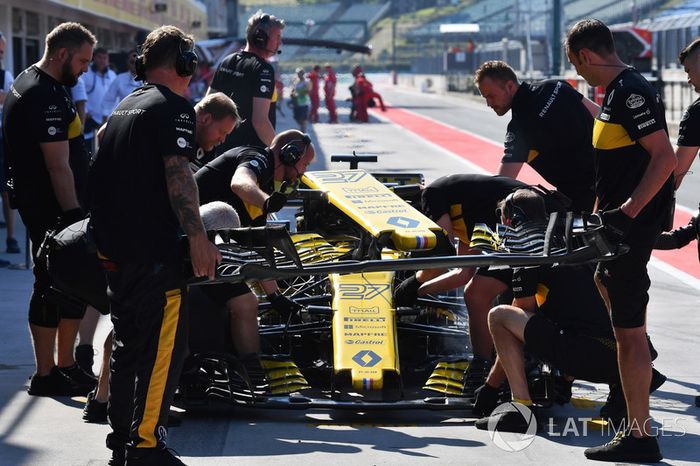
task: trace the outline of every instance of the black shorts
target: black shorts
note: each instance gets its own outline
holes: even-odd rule
[[[201,285],[200,288],[205,295],[216,304],[224,307],[229,299],[244,295],[251,292],[250,288],[243,282],[241,283],[224,283],[209,285]]]
[[[597,383],[618,383],[619,377],[615,340],[611,338],[599,338],[582,335],[559,328],[552,320],[540,315],[535,315],[529,319],[524,329],[525,349],[540,359],[545,361],[566,374],[575,378]]]
[[[502,267],[478,267],[476,273],[476,275],[493,278],[501,282],[510,288],[512,283],[513,273],[513,269],[508,267],[500,268]]]
[[[652,250],[652,245],[630,245],[629,252],[612,261],[600,262],[596,269],[596,277],[606,287],[610,301],[613,327],[624,328],[637,328],[643,326],[646,320],[646,310],[649,299],[648,291],[650,286],[650,281],[647,270],[647,266]]]

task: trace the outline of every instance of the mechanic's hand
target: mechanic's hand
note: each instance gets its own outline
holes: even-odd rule
[[[302,306],[297,303],[293,300],[277,292],[276,292],[271,295],[267,296],[272,306],[281,316],[285,321],[289,321],[292,323],[300,323],[301,319],[300,314]]]
[[[413,305],[416,303],[418,296],[418,290],[422,284],[417,279],[415,275],[403,281],[394,291],[394,301],[396,307],[408,307]]]
[[[217,265],[221,262],[222,258],[220,251],[214,244],[210,242],[206,234],[203,232],[192,236],[188,236],[189,246],[189,251],[191,259],[194,277],[207,277],[211,279],[215,278],[216,270]]]
[[[277,212],[282,209],[285,205],[287,201],[287,197],[283,194],[279,192],[275,191],[266,199],[263,205],[263,211],[265,215],[272,213]]]
[[[619,208],[606,211],[601,211],[599,214],[602,220],[604,228],[609,234],[610,238],[614,241],[620,241],[627,233],[632,223],[633,219],[626,214]]]
[[[57,231],[61,231],[67,227],[86,218],[86,214],[81,207],[76,208],[72,209],[62,212],[57,224]]]
[[[474,391],[475,398],[472,410],[473,414],[483,417],[489,416],[498,405],[499,403],[499,390],[485,383]]]

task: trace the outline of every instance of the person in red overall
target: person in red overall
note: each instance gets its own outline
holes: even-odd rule
[[[374,97],[378,99],[382,111],[386,111],[386,108],[380,95],[373,90],[372,84],[368,81],[363,73],[359,72],[355,77],[355,81],[353,87],[353,104],[355,112],[354,117],[356,121],[363,122],[368,122],[368,115],[367,111],[368,107],[376,105],[373,101]]]
[[[324,85],[325,105],[329,115],[329,123],[338,123],[337,118],[336,107],[334,98],[337,79],[333,69],[329,63],[325,65]]]
[[[320,65],[315,65],[310,73],[308,73],[307,77],[311,84],[310,95],[310,101],[311,105],[310,109],[309,118],[313,124],[319,122],[318,111],[320,104],[319,91],[320,69]]]

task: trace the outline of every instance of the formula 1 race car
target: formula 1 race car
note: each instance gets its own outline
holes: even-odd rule
[[[600,223],[552,213],[544,238],[544,247],[534,251],[501,248],[508,231],[495,234],[487,229],[472,238],[484,251],[483,255],[457,256],[439,255],[449,241],[442,229],[419,211],[421,174],[369,173],[355,167],[362,156],[334,156],[333,161],[351,161],[351,170],[308,172],[290,204],[297,209],[292,223],[217,231],[217,242],[224,258],[217,272],[217,278],[200,285],[277,280],[283,293],[304,306],[299,315],[285,321],[262,298],[259,307],[259,331],[264,355],[261,362],[264,374],[254,374],[232,352],[224,310],[213,305],[194,285],[190,306],[192,355],[186,365],[177,402],[187,409],[208,408],[223,403],[237,407],[295,408],[400,409],[411,408],[456,409],[469,408],[473,401],[464,394],[465,375],[470,359],[467,313],[461,296],[447,294],[422,298],[412,307],[396,307],[392,291],[412,270],[496,265],[519,266],[596,261],[614,257],[619,252],[606,241]],[[554,375],[543,363],[536,363],[530,378],[535,400],[546,406],[556,400]]]

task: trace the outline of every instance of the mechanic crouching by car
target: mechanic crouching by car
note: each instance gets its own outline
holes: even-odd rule
[[[199,188],[200,202],[204,204],[215,201],[224,201],[231,205],[239,215],[241,226],[264,226],[267,221],[267,215],[278,211],[286,204],[286,195],[279,190],[283,184],[296,182],[314,159],[315,150],[308,135],[297,130],[288,130],[276,135],[268,149],[251,146],[237,147],[224,153],[200,169],[194,176]],[[257,298],[245,283],[209,285],[202,287],[202,291],[217,304],[226,307],[230,315],[230,332],[235,349],[250,374],[263,374],[259,361],[260,343],[257,326],[258,306]],[[272,306],[287,321],[297,317],[300,306],[280,293],[276,282],[268,281],[260,283]]]
[[[516,189],[527,187],[524,183],[509,177],[474,174],[459,174],[442,177],[427,186],[422,193],[422,211],[445,231],[449,239],[458,238],[457,255],[478,254],[478,250],[471,249],[469,245],[475,224],[482,223],[492,228],[499,220],[495,213],[498,201]],[[400,306],[412,306],[419,296],[450,290],[467,285],[473,277],[475,271],[472,267],[455,269],[448,271],[435,269],[419,271],[416,275],[404,281],[395,290],[395,305]],[[488,300],[487,308],[473,307],[468,301],[467,288],[465,288],[465,299],[469,315],[471,345],[475,355],[467,371],[465,396],[472,396],[474,390],[482,384],[491,364],[493,348],[487,325],[487,313],[491,306],[493,297]],[[452,250],[435,254],[454,254],[454,247]]]
[[[108,416],[112,431],[107,438],[107,447],[112,450],[111,464],[148,465],[184,464],[166,449],[167,419],[187,347],[185,325],[187,321],[185,304],[187,300],[184,265],[185,258],[189,255],[194,275],[213,278],[221,256],[217,247],[209,241],[200,216],[197,189],[189,165],[195,154],[195,111],[184,96],[197,64],[193,38],[174,26],[161,26],[146,36],[135,69],[146,84],[128,95],[111,114],[91,172],[92,220],[98,252],[106,276],[114,333],[114,341],[110,372],[110,398]],[[183,232],[187,237],[186,246],[181,240]]]
[[[626,416],[625,401],[620,383],[614,334],[605,304],[597,290],[590,264],[566,266],[542,266],[515,268],[512,273],[513,304],[493,307],[488,314],[488,325],[497,353],[496,360],[484,384],[477,389],[473,411],[476,415],[487,416],[498,406],[500,385],[507,379],[514,401],[529,407],[533,405],[526,377],[524,357],[524,349],[539,359],[547,362],[565,374],[572,382],[574,378],[597,383],[608,383],[611,388],[607,403],[601,410],[601,416],[618,425]],[[538,240],[544,244],[547,216],[542,196],[530,189],[519,189],[498,204],[502,223],[516,229],[531,229],[542,232]],[[501,411],[492,418],[486,417],[476,421],[476,428],[486,430],[490,420],[501,431],[526,433],[528,422],[516,411]],[[650,389],[651,393],[666,381],[666,377],[655,370]]]

